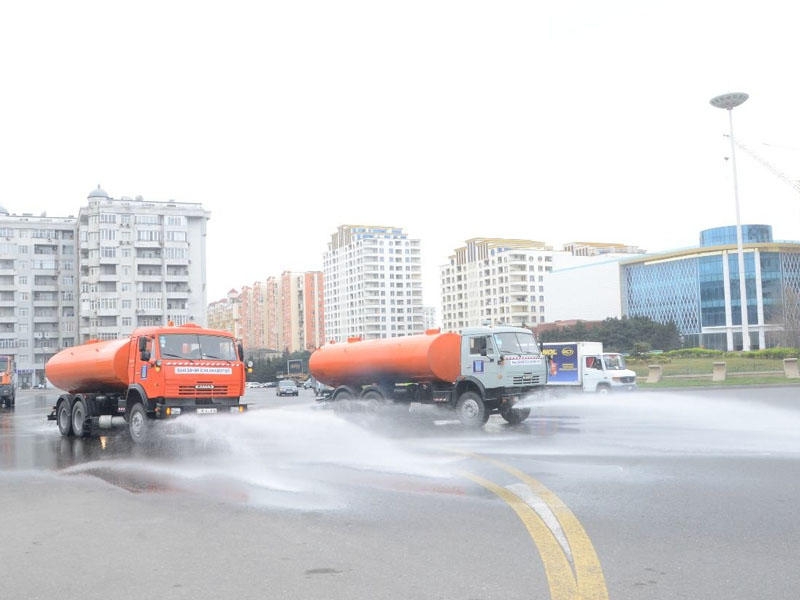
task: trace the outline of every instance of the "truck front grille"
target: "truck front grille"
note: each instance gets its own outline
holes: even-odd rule
[[[193,385],[183,385],[178,387],[178,397],[185,397],[197,398],[210,397],[226,397],[228,394],[228,386],[217,386],[210,388],[203,388],[199,389]]]

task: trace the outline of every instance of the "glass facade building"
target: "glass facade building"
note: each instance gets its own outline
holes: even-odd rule
[[[621,263],[623,314],[630,317],[639,316],[648,317],[660,323],[674,322],[682,336],[685,346],[729,350],[742,349],[741,312],[736,226],[727,226],[701,231],[699,248],[641,257]],[[771,225],[742,225],[748,330],[751,348],[758,349],[779,346],[800,346],[800,242],[773,242]]]

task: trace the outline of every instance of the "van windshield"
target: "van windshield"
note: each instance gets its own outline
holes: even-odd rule
[[[604,354],[603,357],[605,364],[607,370],[625,370],[626,368],[624,357],[620,354]]]

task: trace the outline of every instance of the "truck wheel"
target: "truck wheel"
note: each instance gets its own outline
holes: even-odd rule
[[[610,389],[608,385],[604,384],[602,384],[597,386],[596,391],[599,394],[606,394],[610,393]]]
[[[128,418],[128,425],[130,436],[133,442],[139,444],[143,443],[148,439],[150,426],[146,412],[142,403],[138,402],[131,408]]]
[[[348,389],[341,389],[336,392],[332,398],[336,401],[349,401],[354,399],[354,394]]]
[[[343,386],[336,389],[331,396],[335,410],[349,410],[353,408],[353,401],[358,398],[358,395],[351,387]]]
[[[373,388],[366,391],[362,394],[361,398],[364,402],[366,410],[369,412],[377,412],[386,404],[386,400],[383,395],[379,390]]]
[[[89,435],[89,429],[87,419],[87,413],[85,401],[79,398],[73,404],[71,413],[72,429],[74,435],[78,437],[84,437]]]
[[[517,408],[509,407],[501,410],[501,416],[511,425],[520,423],[529,417],[531,410],[530,408]]]
[[[474,392],[466,392],[460,396],[456,406],[456,412],[459,419],[463,425],[469,428],[478,428],[482,426],[486,423],[486,417],[488,413],[484,402],[478,394]]]
[[[65,399],[58,402],[56,411],[58,428],[62,436],[70,436],[73,434],[72,423],[72,417],[70,404],[68,400]]]

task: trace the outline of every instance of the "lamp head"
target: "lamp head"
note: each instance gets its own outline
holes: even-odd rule
[[[710,102],[714,107],[730,110],[742,104],[749,98],[749,94],[738,92],[730,93],[717,96],[711,99]]]

